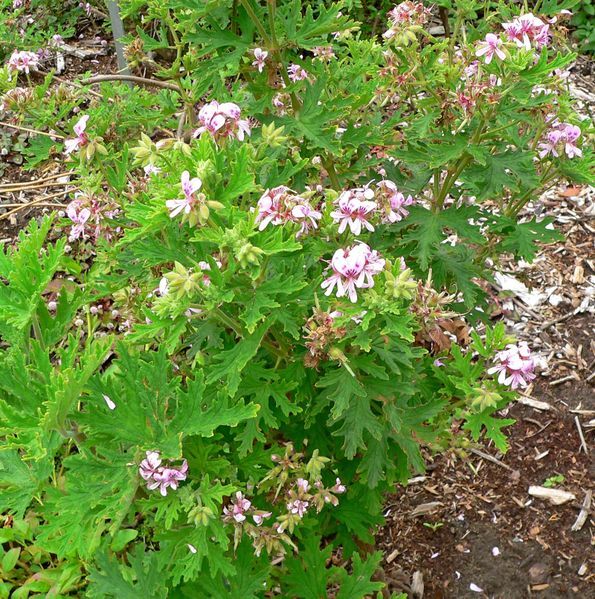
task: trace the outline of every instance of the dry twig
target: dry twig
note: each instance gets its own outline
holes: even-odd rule
[[[588,455],[588,450],[587,445],[585,440],[580,422],[578,416],[575,416],[574,420],[578,431],[581,443],[581,448],[584,452],[584,453]]]
[[[592,494],[592,490],[588,490],[585,495],[585,497],[580,511],[575,522],[574,523],[571,528],[571,531],[575,532],[581,530],[587,519],[591,506]]]

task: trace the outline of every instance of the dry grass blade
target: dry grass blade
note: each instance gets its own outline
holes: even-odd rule
[[[36,206],[42,203],[44,203],[51,199],[64,196],[70,193],[79,187],[74,187],[74,188],[63,190],[63,191],[45,196],[41,196],[31,201],[24,203],[1,215],[0,216],[0,220],[7,219],[12,215],[22,210],[32,206]]]

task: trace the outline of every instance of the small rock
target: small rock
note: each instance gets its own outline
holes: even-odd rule
[[[529,495],[543,499],[546,499],[554,505],[561,505],[569,501],[576,499],[575,494],[559,489],[548,488],[539,486],[530,486],[528,490]]]
[[[416,571],[412,577],[411,588],[411,592],[412,596],[416,599],[422,599],[424,594],[424,586],[423,575],[421,571]]]
[[[529,577],[532,584],[542,584],[546,582],[548,578],[550,569],[547,565],[541,562],[539,562],[532,565],[529,569]]]

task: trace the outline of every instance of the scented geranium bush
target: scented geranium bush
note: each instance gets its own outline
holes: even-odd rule
[[[540,192],[564,179],[587,182],[591,168],[590,125],[573,114],[562,72],[574,58],[564,50],[563,3],[547,2],[539,15],[518,14],[506,3],[453,2],[447,38],[430,35],[431,6],[407,1],[391,9],[379,36],[364,36],[341,4],[227,2],[124,3],[129,15],[141,15],[127,51],[133,66],[147,64],[167,88],[154,93],[105,84],[105,101],[77,90],[54,116],[41,108],[47,90],[14,100],[24,74],[17,70],[2,103],[15,124],[59,131],[48,152],[61,155],[78,176],[81,190],[62,215],[31,224],[16,246],[0,253],[1,416],[0,499],[15,528],[3,534],[10,555],[3,588],[105,597],[369,597],[380,591],[379,556],[370,549],[385,493],[424,467],[424,452],[460,447],[484,437],[505,452],[507,420],[498,414],[535,376],[530,348],[507,337],[503,326],[490,327],[484,289],[503,252],[530,261],[538,243],[557,239],[537,203]],[[330,564],[333,551],[349,559],[345,568]]]

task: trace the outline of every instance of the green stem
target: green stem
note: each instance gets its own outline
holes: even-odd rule
[[[263,26],[261,21],[255,12],[251,5],[250,0],[239,0],[244,8],[261,36],[267,47],[272,49],[273,47],[271,40]]]
[[[36,315],[35,314],[32,318],[32,323],[33,331],[35,339],[39,342],[42,347],[44,347],[43,335],[40,326],[38,319]]]
[[[335,168],[334,162],[331,156],[327,155],[326,157],[322,159],[322,163],[324,167],[327,172],[332,184],[333,188],[338,192],[341,188],[340,182]]]
[[[460,158],[454,169],[450,169],[437,199],[434,203],[434,211],[437,212],[442,208],[445,200],[450,190],[464,169],[472,159],[471,154],[466,154]],[[476,144],[480,139],[486,124],[491,117],[492,110],[487,115],[483,117],[469,144]]]

